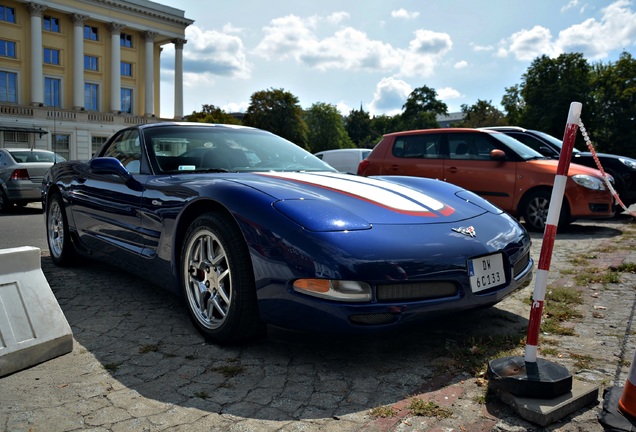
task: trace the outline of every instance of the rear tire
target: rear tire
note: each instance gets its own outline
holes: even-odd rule
[[[187,231],[181,255],[181,281],[185,299],[192,322],[208,341],[216,343],[226,343],[237,342],[255,338],[261,334],[264,327],[259,318],[254,277],[248,250],[241,233],[232,220],[221,214],[209,213],[196,218]]]
[[[59,266],[71,266],[77,259],[77,253],[71,241],[69,227],[62,198],[59,193],[53,193],[48,200],[46,211],[46,218],[47,240],[52,261]]]
[[[8,198],[2,189],[0,189],[0,211],[8,211],[13,205],[9,200]]]

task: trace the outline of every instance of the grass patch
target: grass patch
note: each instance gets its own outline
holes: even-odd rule
[[[616,267],[611,267],[610,270],[611,272],[632,273],[636,273],[636,263],[623,263]]]
[[[578,285],[587,285],[595,283],[606,284],[619,282],[619,276],[616,272],[606,271],[597,268],[594,268],[578,272],[577,272],[574,278]]]
[[[114,362],[112,363],[108,363],[103,365],[104,369],[112,373],[116,372],[118,369],[123,363],[124,362]]]
[[[142,354],[150,352],[158,352],[159,350],[159,344],[146,344],[139,348],[139,353]]]
[[[435,417],[439,419],[446,418],[450,417],[453,413],[450,409],[440,407],[437,403],[430,401],[427,402],[421,399],[417,398],[413,398],[410,402],[408,408],[410,413],[415,416],[431,417]]]
[[[574,365],[576,367],[580,369],[590,369],[593,359],[591,356],[587,355],[575,354],[571,354],[570,357],[575,360]]]
[[[393,407],[389,406],[379,406],[381,407],[377,407],[370,410],[370,416],[374,418],[388,418],[393,417],[397,415],[397,412]]]
[[[227,365],[219,366],[215,367],[211,367],[206,370],[219,373],[226,378],[231,378],[236,376],[245,371],[245,369],[242,365],[238,364],[231,364]]]
[[[198,391],[194,393],[194,396],[201,399],[205,399],[209,398],[209,394],[205,391]]]
[[[543,314],[541,325],[541,330],[549,334],[571,336],[575,334],[574,329],[563,325],[563,323],[577,318],[581,318],[582,314],[574,307],[583,304],[582,293],[576,289],[560,287],[548,287],[545,298]]]
[[[525,338],[524,331],[520,330],[518,334],[510,335],[486,336],[471,336],[461,341],[452,341],[448,340],[445,345],[446,354],[440,367],[451,373],[466,372],[475,377],[483,376],[486,372],[487,364],[490,360],[501,357],[512,355],[514,351],[525,345]]]

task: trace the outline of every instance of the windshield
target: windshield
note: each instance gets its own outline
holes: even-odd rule
[[[525,160],[534,159],[543,159],[546,157],[534,150],[528,146],[517,140],[503,133],[492,133],[492,136],[496,138],[500,141],[504,143],[509,149],[513,151]]]
[[[552,143],[559,148],[559,154],[562,148],[562,140],[560,140],[546,133],[539,131],[535,131],[533,132],[540,136],[544,139]],[[574,148],[573,149],[573,153],[575,154],[580,152],[580,151]]]
[[[185,125],[153,128],[144,131],[144,138],[150,150],[156,158],[158,168],[160,172],[246,172],[269,171],[335,171],[332,167],[297,145],[278,136],[262,130],[227,126],[186,126]]]

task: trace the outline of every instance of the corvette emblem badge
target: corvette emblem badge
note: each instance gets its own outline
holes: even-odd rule
[[[451,227],[452,231],[462,234],[472,237],[476,237],[476,231],[472,225],[468,227],[452,228]]]

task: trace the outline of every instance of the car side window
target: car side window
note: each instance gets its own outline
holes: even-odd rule
[[[129,130],[119,135],[109,146],[101,156],[117,158],[128,171],[132,174],[139,174],[141,165],[141,149],[138,132],[135,130]]]
[[[392,151],[393,155],[400,158],[415,158],[438,159],[443,158],[441,142],[442,142],[442,134],[422,134],[420,135],[414,135],[400,136],[395,139]]]
[[[516,139],[529,147],[545,156],[551,156],[558,155],[558,153],[554,151],[541,141],[532,136],[521,134],[510,134],[510,136]]]
[[[480,133],[462,133],[460,134],[449,134],[448,139],[449,150],[451,159],[470,160],[490,160],[490,151],[496,148],[494,144]]]

